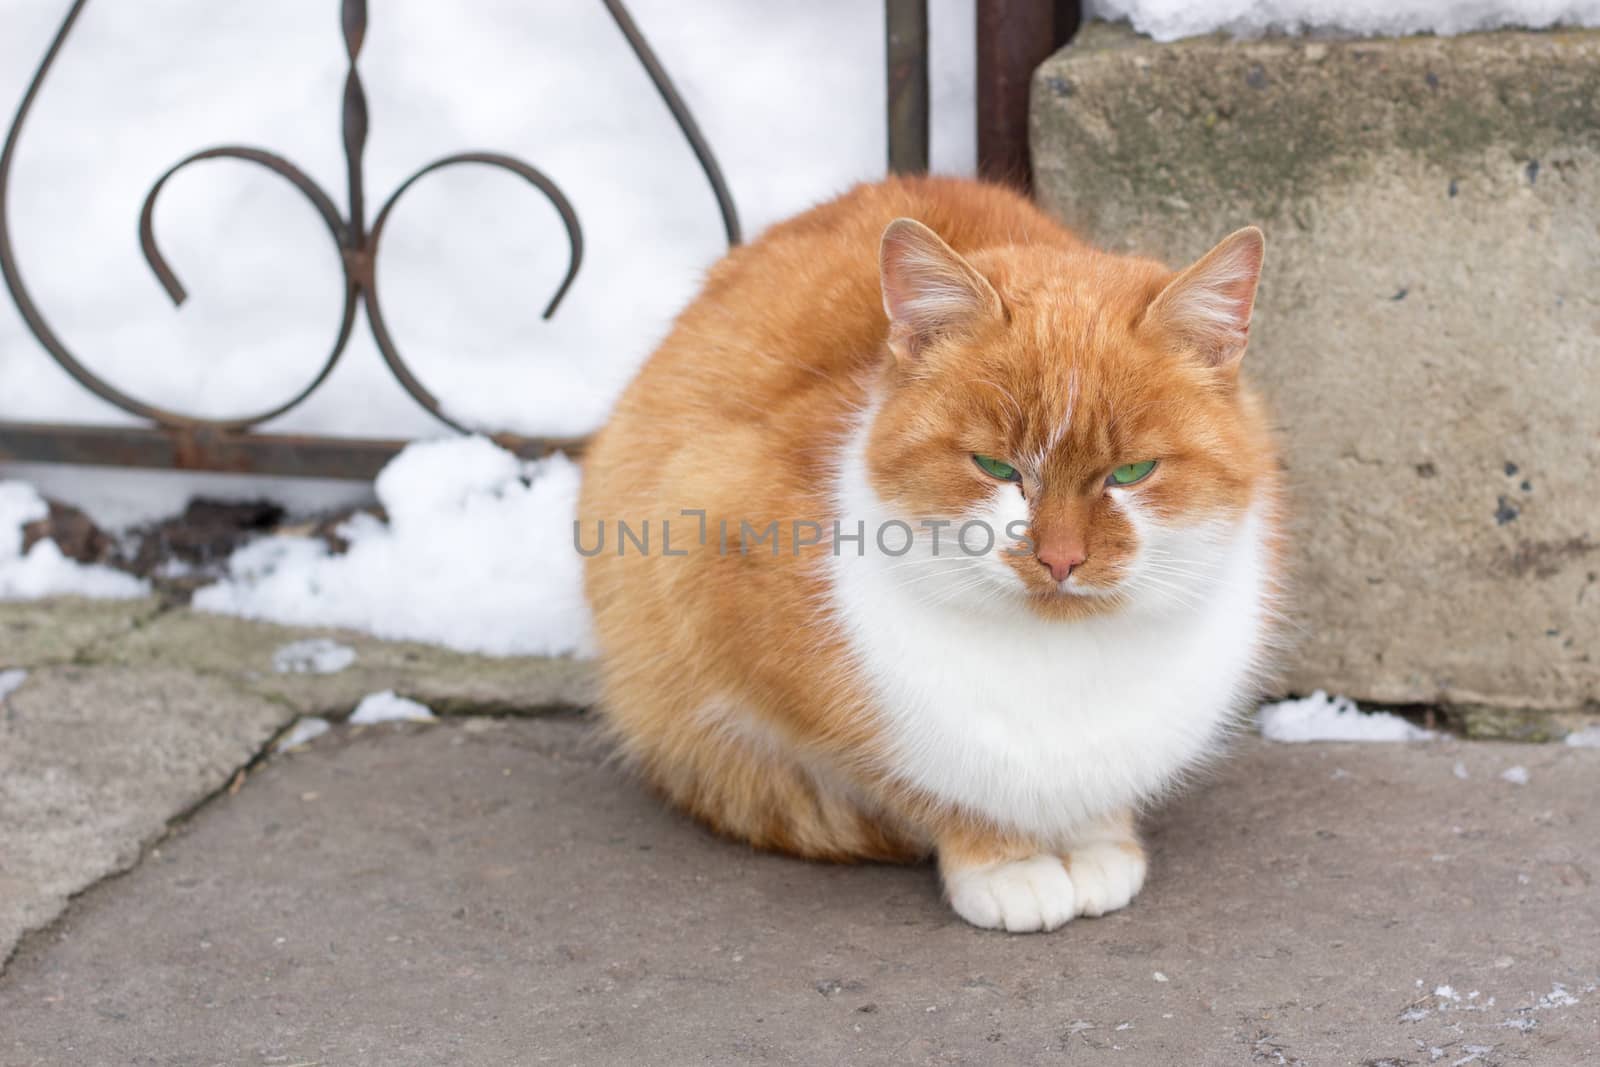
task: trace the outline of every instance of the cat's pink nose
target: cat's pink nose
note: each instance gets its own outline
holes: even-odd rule
[[[1048,569],[1055,581],[1060,582],[1066,580],[1074,569],[1086,561],[1086,551],[1081,544],[1058,543],[1041,546],[1036,555],[1039,562]]]

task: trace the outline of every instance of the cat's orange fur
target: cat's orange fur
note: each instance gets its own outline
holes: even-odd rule
[[[828,860],[910,860],[938,851],[945,872],[1060,848],[934,797],[897,777],[847,639],[831,619],[825,567],[841,443],[874,392],[881,396],[867,458],[878,493],[913,515],[961,515],[996,487],[969,455],[1041,457],[1018,488],[1028,496],[1032,524],[1007,561],[1031,590],[1024,609],[1071,627],[1076,619],[1118,609],[1118,598],[1062,594],[1030,549],[1055,543],[1088,556],[1076,572],[1082,589],[1116,584],[1132,548],[1128,520],[1103,500],[1106,471],[1144,453],[1169,457],[1144,497],[1156,515],[1239,511],[1276,475],[1263,412],[1235,376],[1237,358],[1209,358],[1207,326],[1150,310],[1177,275],[1157,262],[1094,251],[1009,189],[969,181],[903,178],[867,185],[781,225],[724,258],[622,398],[588,455],[579,512],[580,542],[606,523],[606,546],[585,565],[604,671],[604,711],[625,755],[670,799],[721,833],[767,848]],[[896,218],[917,219],[962,255],[997,303],[940,336],[891,333],[880,271],[880,239]],[[1137,852],[1130,814],[1108,812],[1104,840]],[[616,551],[618,519],[651,535],[649,551]],[[819,523],[822,543],[796,546],[795,519]],[[740,539],[777,521],[778,549]],[[921,231],[907,229],[889,243],[920,254]],[[895,270],[894,250],[885,244],[884,272]],[[1072,418],[1071,407],[1111,418]]]

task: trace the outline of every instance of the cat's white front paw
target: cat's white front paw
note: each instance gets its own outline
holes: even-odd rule
[[[1147,862],[1141,847],[1133,842],[1097,842],[1070,850],[1066,858],[1066,866],[1076,893],[1076,914],[1097,917],[1126,906],[1141,889],[1147,873]]]
[[[1027,859],[947,871],[945,876],[946,890],[953,909],[967,922],[980,927],[1018,932],[1052,930],[1064,924],[1078,913],[1074,882],[1060,858],[1053,855],[1037,855]]]

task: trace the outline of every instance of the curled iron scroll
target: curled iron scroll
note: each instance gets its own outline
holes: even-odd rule
[[[575,211],[556,185],[540,171],[512,157],[493,153],[472,152],[448,156],[427,165],[402,182],[380,209],[367,236],[367,245],[370,255],[362,282],[363,296],[374,340],[390,370],[409,395],[438,419],[461,432],[469,431],[446,414],[436,396],[425,387],[401,357],[381,311],[376,278],[376,260],[384,227],[392,210],[403,194],[421,178],[435,171],[459,164],[478,164],[492,166],[518,175],[540,190],[557,210],[568,237],[571,253],[566,274],[543,312],[542,318],[550,318],[573,283],[582,259],[583,239]]]
[[[369,230],[366,223],[363,154],[368,128],[367,104],[356,66],[368,23],[366,0],[341,0],[341,25],[349,63],[342,103],[342,122],[348,184],[349,215],[343,215],[330,196],[311,178],[283,156],[261,148],[231,145],[196,151],[169,167],[155,182],[145,198],[138,223],[141,248],[156,278],[175,303],[182,305],[187,293],[159,247],[154,232],[154,208],[162,190],[173,175],[194,163],[225,158],[263,167],[295,186],[322,219],[339,250],[345,296],[340,324],[331,351],[311,382],[289,399],[260,412],[221,419],[196,417],[139,400],[103,379],[78,360],[44,318],[21,278],[11,240],[8,191],[20,133],[46,77],[88,0],[74,0],[24,93],[0,153],[0,273],[27,326],[55,361],[85,389],[124,411],[166,427],[244,431],[295,408],[319,388],[339,362],[352,332],[358,303],[365,307],[376,344],[392,373],[413,399],[446,425],[465,432],[466,427],[449,417],[401,356],[381,310],[376,283],[376,261],[385,224],[401,195],[422,177],[446,167],[469,164],[490,166],[516,174],[538,190],[557,210],[571,249],[567,271],[543,312],[548,320],[574,283],[583,255],[582,229],[572,204],[553,180],[533,166],[505,153],[462,152],[428,163],[404,180],[380,209]],[[666,72],[620,0],[602,2],[651,79],[696,156],[715,197],[730,246],[739,240],[739,222],[727,185],[705,139]]]
[[[285,178],[307,198],[324,222],[337,248],[343,250],[347,229],[334,203],[315,182],[286,159],[263,150],[240,146],[223,146],[193,153],[167,169],[152,186],[143,202],[139,222],[139,237],[142,252],[155,275],[176,306],[184,304],[188,294],[158,247],[153,224],[156,201],[169,179],[191,164],[214,159],[233,159],[254,163]],[[341,357],[353,329],[359,288],[353,277],[348,258],[340,254],[345,291],[340,326],[330,353],[311,382],[286,401],[262,412],[221,420],[197,420],[133,400],[139,409],[134,412],[159,423],[185,425],[201,421],[222,429],[244,429],[271,419],[299,405],[325,381]]]

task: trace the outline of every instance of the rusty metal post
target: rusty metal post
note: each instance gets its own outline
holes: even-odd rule
[[[1028,140],[1029,87],[1034,70],[1074,34],[1081,14],[1078,0],[977,0],[977,142],[979,175],[1007,183],[1026,189],[1032,185]]]
[[[929,136],[928,13],[926,0],[886,0],[888,157],[888,169],[894,173],[918,173],[927,171],[929,163]]]

